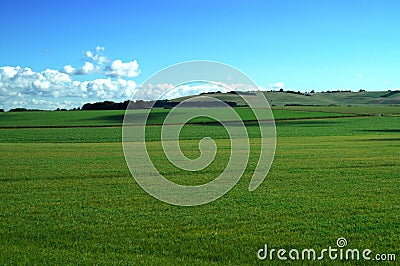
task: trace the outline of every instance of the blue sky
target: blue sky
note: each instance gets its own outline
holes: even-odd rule
[[[8,109],[19,106],[44,108],[79,106],[83,102],[102,100],[120,100],[129,95],[128,91],[122,92],[128,86],[132,92],[134,87],[162,68],[187,60],[212,60],[229,64],[243,71],[262,87],[270,88],[276,84],[298,91],[348,89],[355,91],[360,89],[377,90],[398,89],[400,85],[400,36],[399,1],[188,1],[22,1],[0,0],[0,23],[1,27],[0,48],[0,108]],[[98,57],[106,58],[104,62],[99,62]],[[87,51],[91,51],[92,57],[88,57]],[[65,69],[69,64],[73,69]],[[54,86],[58,92],[51,91]]]

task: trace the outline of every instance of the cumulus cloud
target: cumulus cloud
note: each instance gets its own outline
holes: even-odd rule
[[[62,72],[54,69],[49,69],[39,72],[34,72],[31,68],[16,66],[17,67],[9,66],[0,67],[0,108],[7,109],[18,107],[50,109],[57,105],[57,108],[76,107],[81,105],[81,100],[92,101],[112,100],[119,101],[130,99],[136,90],[137,85],[135,81],[121,78],[101,78],[83,81],[73,80],[70,73],[76,74],[78,71],[86,73],[92,73],[95,69],[95,65],[88,63],[78,70],[71,67],[66,66]],[[72,106],[75,102],[76,106]]]
[[[108,61],[107,57],[103,55],[104,49],[105,51],[104,47],[98,46],[95,49],[95,51],[88,50],[85,54],[87,59],[91,60],[93,62],[101,65],[107,62],[109,62]]]
[[[139,67],[139,66],[136,60],[124,63],[120,60],[114,60],[110,65],[106,67],[105,75],[106,75],[114,77],[135,77],[139,75],[140,74]]]
[[[62,68],[61,72],[72,75],[77,75],[102,74],[106,76],[119,78],[123,77],[130,78],[137,77],[140,73],[139,66],[136,60],[125,62],[119,59],[112,61],[107,58],[104,54],[105,47],[97,46],[94,51],[90,50],[86,51],[84,60],[87,60],[81,68],[75,68],[70,65],[66,65]]]
[[[4,67],[0,67],[0,96],[7,96],[19,94],[23,94],[47,96],[56,96],[58,90],[62,90],[66,84],[71,82],[69,75],[58,71],[57,70],[47,69],[41,72],[35,72],[30,68],[26,67],[26,68],[6,66]]]
[[[42,72],[33,72],[30,68],[12,67],[0,67],[0,96],[10,96],[18,94],[23,95],[51,97],[77,97],[88,98],[92,97],[100,99],[115,98],[127,98],[131,97],[136,86],[135,82],[131,80],[126,80],[119,78],[113,81],[111,78],[103,79],[98,79],[87,81],[72,81],[69,75],[56,70],[48,69]]]
[[[67,65],[62,68],[61,72],[71,75],[84,75],[97,73],[100,67],[99,66],[95,66],[93,63],[89,62],[85,62],[85,63],[80,69],[76,69],[70,65]]]
[[[113,80],[110,78],[105,79],[97,79],[90,81],[82,81],[84,82],[74,81],[73,83],[74,87],[78,88],[83,98],[94,98],[103,100],[112,99],[126,100],[132,97],[134,93],[136,88],[136,84],[134,81],[121,79]]]
[[[40,72],[35,72],[30,68],[27,67],[23,68],[19,66],[5,66],[0,68],[0,102],[1,108],[7,109],[8,108],[20,107],[35,108],[36,106],[40,106],[40,108],[47,109],[51,108],[50,101],[49,99],[56,98],[65,94],[66,89],[71,82],[69,75],[52,69],[47,69]],[[49,104],[44,104],[44,102],[49,102]]]
[[[76,73],[76,69],[70,65],[67,65],[63,67],[62,72],[63,72],[67,74],[74,74]]]
[[[97,46],[94,51],[89,50],[85,52],[85,56],[84,60],[86,60],[86,61],[82,67],[78,68],[76,68],[70,65],[66,65],[62,68],[61,72],[71,75],[85,75],[97,73],[101,73],[102,69],[104,69],[104,64],[109,61],[106,56],[103,55],[104,49],[105,51],[104,47],[98,46]]]

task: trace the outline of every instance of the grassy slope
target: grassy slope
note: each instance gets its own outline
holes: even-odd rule
[[[391,105],[400,105],[400,92],[386,97],[389,93],[386,91],[381,91],[379,92],[352,92],[330,93],[316,93],[308,96],[283,92],[266,92],[264,93],[271,105],[282,106],[286,104],[297,104],[320,105],[341,105],[345,106],[350,105]],[[225,101],[232,101],[242,105],[245,103],[242,98],[236,95],[228,94],[212,94],[212,96]],[[180,101],[189,97],[181,97],[172,101]]]
[[[289,103],[294,104],[302,104],[325,105],[362,105],[369,104],[367,105],[386,104],[400,104],[400,94],[395,94],[389,97],[381,97],[388,94],[388,92],[352,92],[330,93],[317,93],[310,96],[306,96],[287,93],[275,92],[265,92],[267,99],[271,100],[271,104],[282,105]]]

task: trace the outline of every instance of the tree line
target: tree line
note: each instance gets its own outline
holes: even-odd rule
[[[139,100],[136,101],[129,101],[119,102],[107,101],[91,103],[86,103],[81,107],[70,109],[71,110],[57,108],[57,109],[53,111],[77,111],[82,110],[86,111],[91,110],[126,110],[129,106],[129,109],[149,109],[154,107],[157,108],[162,108],[169,109],[177,106],[181,102],[174,102],[166,100],[149,101]],[[191,101],[189,102],[183,102],[180,106],[189,108],[192,107],[222,107],[226,106],[221,102],[195,101]],[[23,112],[42,111],[44,110],[37,109],[17,108],[13,108],[7,112]],[[232,107],[237,107],[237,103],[232,101],[224,101],[224,103]],[[0,109],[0,112],[4,112],[4,109]]]
[[[147,109],[155,107],[156,108],[163,108],[168,109],[176,106],[181,102],[174,102],[166,100],[148,101],[139,100],[137,101],[126,101],[117,103],[110,101],[99,102],[93,103],[87,103],[82,106],[81,110],[126,110],[129,106],[129,109]],[[224,103],[216,101],[190,101],[181,103],[181,107],[224,107],[226,103],[231,107],[236,107],[238,103],[231,101],[224,101]]]

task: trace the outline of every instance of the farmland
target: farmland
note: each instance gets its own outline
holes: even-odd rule
[[[278,106],[274,109],[277,131],[277,148],[274,161],[269,174],[263,184],[255,191],[249,192],[247,188],[258,157],[259,131],[251,113],[244,108],[237,109],[246,124],[252,147],[251,158],[244,175],[235,187],[223,197],[207,205],[192,207],[179,207],[166,204],[151,197],[136,184],[126,165],[121,143],[121,127],[124,111],[91,111],[0,113],[0,196],[0,264],[160,264],[221,265],[258,264],[257,251],[266,244],[279,248],[313,248],[318,250],[335,245],[337,237],[346,237],[350,248],[370,249],[377,253],[394,253],[400,258],[400,181],[399,177],[400,119],[398,106]],[[169,179],[178,183],[192,185],[204,183],[213,180],[215,172],[221,172],[228,160],[230,143],[222,126],[202,119],[184,127],[180,137],[182,149],[189,158],[198,156],[198,140],[205,136],[214,137],[219,149],[215,162],[199,173],[187,173],[169,164],[161,150],[159,139],[161,124],[169,110],[155,110],[147,130],[148,147],[160,171]]]
[[[51,111],[4,113],[0,113],[0,128],[32,128],[61,127],[95,127],[118,126],[122,126],[123,118],[126,111],[114,110],[107,111],[61,111],[59,112]],[[324,113],[319,111],[285,110],[274,110],[274,115],[275,119],[300,118],[313,118],[339,116],[350,116],[352,115],[335,112],[328,112]],[[170,110],[166,109],[153,109],[148,124],[152,125],[157,124],[162,124]],[[247,108],[236,108],[236,110],[244,121],[255,119],[253,113]],[[133,110],[132,114],[137,115],[144,114],[146,110]],[[196,113],[199,110],[195,108],[187,108],[188,112]],[[221,109],[215,108],[207,108],[213,112],[217,112]],[[197,122],[209,121],[203,118]]]

